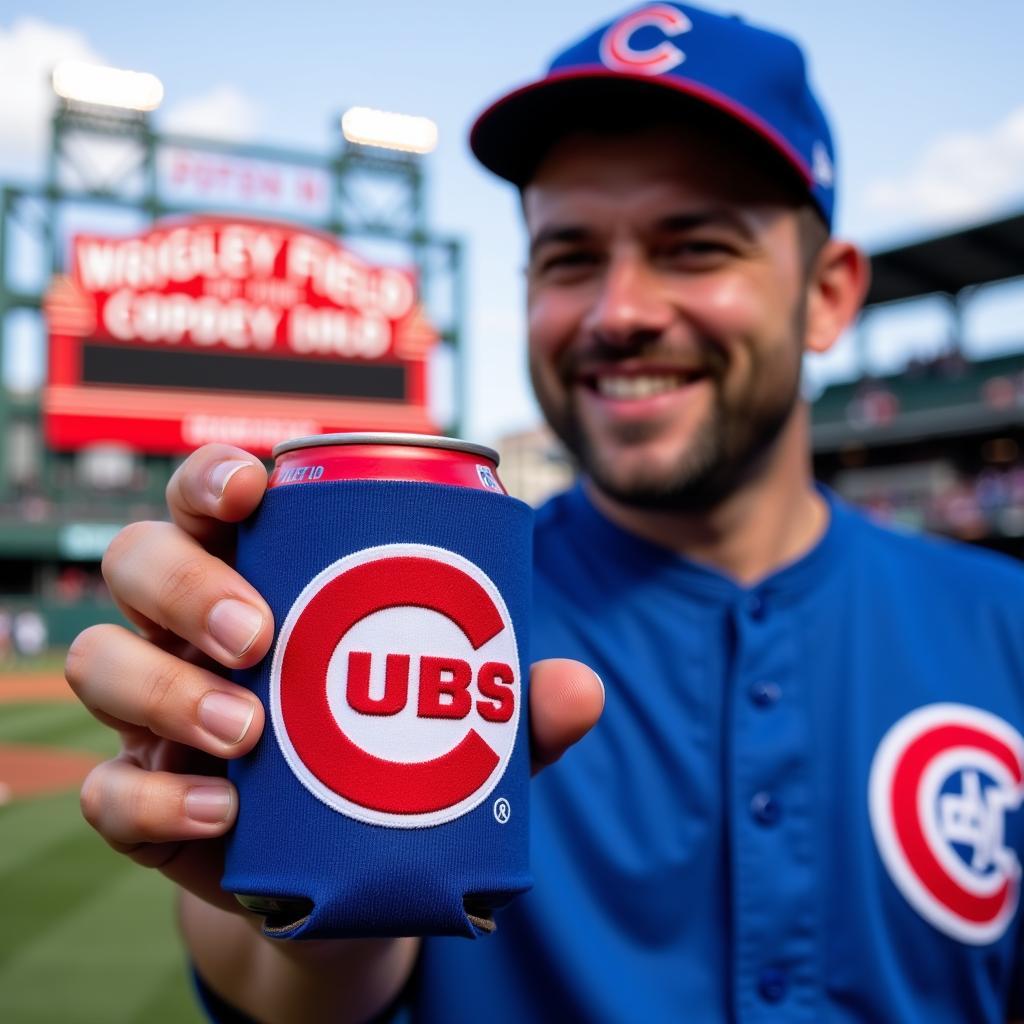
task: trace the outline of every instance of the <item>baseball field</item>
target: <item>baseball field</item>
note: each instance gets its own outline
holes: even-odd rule
[[[41,663],[0,669],[0,1020],[6,1024],[197,1024],[204,1019],[194,1004],[182,952],[175,933],[171,888],[159,874],[140,868],[111,852],[80,818],[77,790],[91,765],[115,752],[118,741],[75,702],[61,675],[57,657]]]

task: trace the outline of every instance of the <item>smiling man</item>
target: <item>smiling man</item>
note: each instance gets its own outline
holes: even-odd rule
[[[481,162],[519,188],[528,239],[529,360],[543,413],[580,463],[581,483],[540,510],[536,530],[531,736],[536,769],[531,820],[535,888],[500,914],[496,934],[474,943],[452,938],[276,943],[216,887],[222,861],[217,839],[233,824],[237,797],[208,761],[248,753],[263,730],[264,710],[211,668],[252,665],[269,650],[272,628],[265,602],[215,552],[230,550],[231,526],[261,501],[266,475],[251,455],[214,445],[193,455],[175,475],[168,493],[173,524],[138,524],[121,533],[104,562],[108,583],[146,639],[109,626],[84,633],[70,653],[67,674],[84,702],[124,736],[125,753],[93,772],[82,793],[86,816],[112,845],[181,885],[183,928],[205,1002],[218,1020],[353,1021],[382,1016],[428,1022],[907,1022],[1002,1022],[1020,1012],[1024,989],[1018,946],[1024,780],[1024,576],[1015,564],[974,550],[886,533],[812,482],[807,407],[799,396],[803,353],[826,350],[855,316],[867,286],[866,262],[854,246],[830,236],[835,184],[831,138],[796,43],[773,33],[687,5],[655,2],[624,14],[561,53],[543,78],[500,99],[477,121],[471,143]]]
[[[809,487],[806,413],[798,401],[801,360],[805,347],[826,348],[856,307],[865,280],[862,259],[850,245],[827,240],[821,213],[797,193],[781,167],[775,177],[749,178],[752,161],[774,166],[773,155],[698,108],[687,113],[672,120],[653,102],[646,121],[613,107],[605,133],[578,132],[550,147],[523,190],[523,208],[530,237],[529,290],[530,367],[534,390],[549,422],[586,470],[591,497],[603,510],[641,534],[679,548],[681,526],[687,521],[704,533],[708,515],[771,489],[790,494],[783,510],[797,533],[821,529],[824,503]],[[754,578],[770,566],[725,565],[742,578]],[[793,539],[794,553],[807,538],[802,533]]]

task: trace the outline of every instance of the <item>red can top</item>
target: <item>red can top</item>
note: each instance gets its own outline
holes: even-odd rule
[[[267,489],[295,484],[351,480],[405,480],[453,485],[507,494],[497,475],[498,454],[490,448],[458,439],[426,435],[381,432],[330,434],[299,438],[279,444],[274,449],[275,463]]]

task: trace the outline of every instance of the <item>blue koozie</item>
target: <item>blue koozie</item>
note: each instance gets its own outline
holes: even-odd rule
[[[494,929],[493,911],[531,885],[528,861],[528,650],[532,509],[494,488],[481,469],[482,489],[399,479],[332,479],[316,464],[312,481],[273,487],[279,468],[259,510],[239,531],[237,566],[273,609],[277,633],[272,650],[260,664],[235,676],[259,697],[267,711],[268,725],[253,753],[229,765],[240,799],[238,822],[229,840],[223,887],[266,918],[266,934],[297,938],[455,934],[473,937]]]

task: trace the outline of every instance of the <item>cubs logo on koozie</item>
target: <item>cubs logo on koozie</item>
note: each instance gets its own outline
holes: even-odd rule
[[[287,763],[302,785],[331,808],[363,822],[396,827],[425,827],[450,821],[477,807],[498,784],[512,755],[519,717],[521,692],[517,643],[509,612],[496,586],[477,565],[447,550],[421,544],[392,544],[360,550],[333,563],[311,580],[294,602],[281,629],[271,669],[270,700],[274,732]]]
[[[869,802],[872,827],[881,858],[901,894],[921,916],[946,935],[965,943],[979,945],[994,942],[1006,932],[1018,904],[1021,870],[1018,857],[1005,840],[1006,816],[1019,808],[1024,794],[1024,737],[1008,723],[988,712],[961,704],[943,703],[918,708],[895,723],[884,736],[873,759],[869,784]]]

